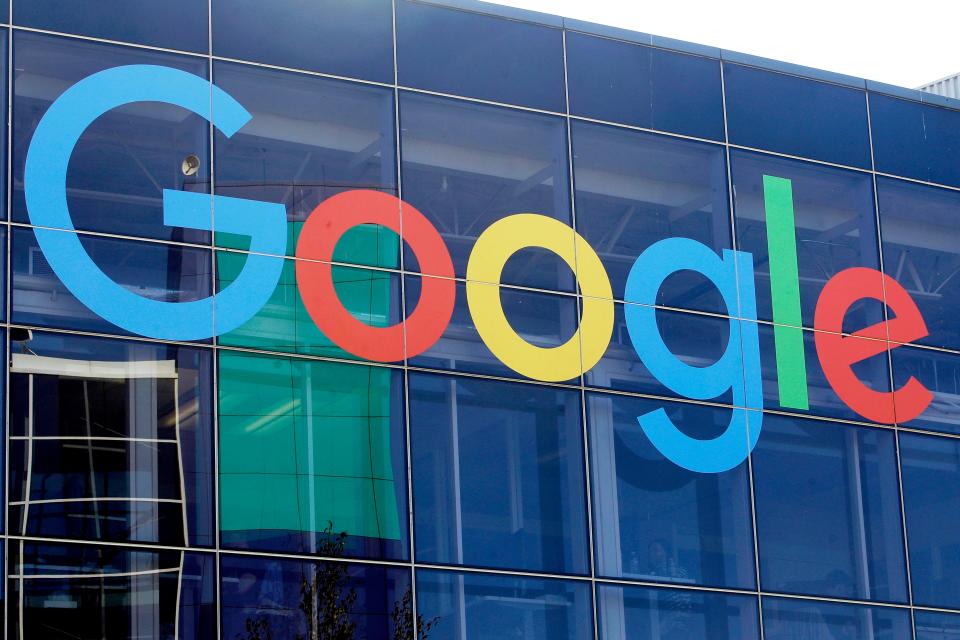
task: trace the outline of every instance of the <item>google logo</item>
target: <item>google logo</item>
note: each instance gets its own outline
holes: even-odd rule
[[[200,340],[228,332],[246,323],[264,306],[280,280],[286,248],[286,215],[283,205],[221,196],[163,190],[164,224],[249,237],[249,254],[238,277],[219,293],[200,300],[175,303],[148,299],[115,283],[91,260],[74,231],[66,196],[67,169],[75,144],[101,114],[134,102],[160,102],[178,106],[203,117],[230,137],[252,117],[233,97],[199,77],[166,66],[136,65],[112,68],[90,76],[69,88],[51,105],[36,129],[26,160],[25,197],[36,238],[52,269],[78,300],[104,319],[135,334],[165,340]],[[721,473],[740,464],[759,440],[764,409],[752,254],[728,249],[720,254],[693,239],[673,237],[656,242],[635,259],[623,294],[627,330],[636,355],[662,384],[687,398],[708,400],[731,392],[734,406],[726,431],[711,440],[694,439],[680,431],[662,408],[638,417],[639,426],[664,456],[690,471]],[[444,333],[455,309],[456,286],[452,260],[446,244],[429,220],[409,204],[381,192],[357,190],[339,194],[318,205],[304,224],[296,250],[296,280],[309,315],[323,333],[343,350],[370,361],[397,362],[427,351]],[[614,329],[613,291],[601,259],[586,240],[561,221],[534,213],[517,213],[494,222],[477,238],[467,265],[466,297],[473,323],[488,349],[511,370],[534,380],[554,382],[572,379],[593,368],[605,353]],[[933,396],[915,377],[893,392],[875,391],[859,380],[853,370],[854,364],[928,335],[926,325],[913,299],[897,281],[871,268],[850,268],[828,280],[817,302],[814,321],[816,350],[825,375],[839,398],[867,420],[886,424],[909,421],[925,412]],[[398,233],[414,254],[424,276],[418,305],[405,321],[389,327],[372,327],[355,318],[337,299],[331,264],[336,243],[351,228],[372,223]],[[512,255],[531,246],[555,253],[576,275],[583,306],[578,328],[564,344],[549,349],[530,344],[512,328],[501,305],[499,284],[504,266]],[[808,409],[791,185],[783,178],[764,176],[777,368],[781,407]],[[657,325],[655,301],[666,279],[678,271],[695,271],[711,282],[720,294],[732,319],[725,353],[708,367],[691,366],[669,351]],[[844,336],[842,323],[853,305],[864,298],[880,301],[891,311],[891,318]]]

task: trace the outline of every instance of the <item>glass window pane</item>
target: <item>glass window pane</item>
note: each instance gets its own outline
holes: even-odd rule
[[[871,168],[870,147],[865,92],[860,90],[725,62],[724,75],[729,141],[735,144],[868,169]]]
[[[212,353],[205,349],[18,330],[14,335],[10,372],[12,428],[10,446],[11,483],[9,512],[11,526],[20,535],[152,543],[210,546],[214,544]]]
[[[173,105],[143,102],[116,109],[97,119],[79,139],[69,164],[67,200],[74,226],[78,229],[186,242],[209,243],[209,232],[163,225],[162,189],[205,193],[209,191],[209,125],[205,119]],[[203,59],[17,31],[14,44],[14,65],[18,70],[14,80],[13,131],[13,221],[29,222],[23,192],[24,167],[30,141],[39,121],[54,100],[74,84],[92,74],[116,66],[142,64],[169,66],[207,79],[207,59]],[[198,173],[187,177],[182,171],[183,160],[193,154],[201,161]]]
[[[709,246],[719,253],[732,247],[725,155],[723,147],[597,125],[577,122],[573,126],[574,180],[576,187],[577,230],[598,253],[610,278],[615,298],[623,299],[627,276],[637,257],[652,244],[669,237],[691,238]],[[737,313],[726,309],[716,288],[699,274],[683,271],[673,275],[660,290],[656,304],[721,313]]]
[[[960,615],[922,611],[914,611],[915,636],[916,640],[956,640],[960,635]]]
[[[560,118],[409,93],[401,95],[401,125],[403,197],[432,222],[446,242],[452,256],[457,277],[465,277],[468,258],[477,238],[495,221],[515,213],[534,213],[552,217],[572,226],[569,197],[566,127]],[[572,272],[558,256],[545,250],[529,248],[518,252],[507,262],[502,278],[503,283],[569,291],[574,288]],[[408,249],[405,255],[406,268],[413,269],[417,259]]]
[[[177,50],[206,53],[208,49],[208,6],[195,0],[167,0],[160,2],[149,0],[83,0],[68,2],[56,0],[29,0],[16,2],[14,8],[14,23],[21,26],[88,36],[110,40],[125,41]]]
[[[874,93],[870,93],[870,108],[876,171],[953,186],[960,186],[960,111]]]
[[[221,195],[285,204],[288,215],[288,255],[294,255],[299,231],[306,218],[320,202],[335,194],[351,189],[374,189],[396,194],[396,180],[393,91],[387,89],[244,65],[219,62],[214,65],[215,84],[236,98],[254,118],[230,139],[218,131],[215,135],[216,192]],[[399,267],[398,240],[394,232],[374,226],[356,229],[339,243],[335,260],[384,267]],[[218,233],[218,245],[244,249],[249,248],[249,238]]]
[[[8,584],[11,605],[9,634],[19,638],[155,638],[165,640],[205,640],[216,637],[217,623],[215,554],[142,550],[111,546],[63,545],[32,543],[10,544],[11,577]]]
[[[960,402],[960,355],[936,350],[902,346],[891,351],[894,384],[895,388],[900,388],[912,378],[916,378],[921,384],[933,394],[933,401],[919,417],[909,421],[898,420],[902,425],[922,429],[955,434],[960,434],[960,413],[956,410]]]
[[[900,451],[904,506],[907,523],[908,541],[914,601],[917,605],[960,609],[960,513],[960,441],[950,439],[902,433],[900,437]]]
[[[419,561],[558,573],[588,573],[589,567],[580,393],[574,390],[562,390],[526,384],[412,373],[409,378],[417,557]]]
[[[729,424],[731,410],[690,404],[671,403],[620,396],[589,394],[587,403],[590,444],[591,481],[597,575],[645,581],[750,588],[755,585],[749,482],[746,464],[720,474],[700,474],[683,469],[661,455],[637,424],[638,417],[663,408],[680,431],[694,438],[711,439],[723,432]],[[748,442],[744,433],[744,459]]]
[[[390,0],[311,0],[307,2],[300,0],[212,0],[213,55],[375,81],[392,83],[394,78],[392,37],[393,19]]]
[[[418,570],[416,576],[418,614],[423,620],[434,624],[429,633],[430,640],[487,639],[566,640],[587,640],[593,637],[592,601],[589,582],[496,575],[429,570]]]
[[[723,103],[719,60],[679,53],[568,31],[566,39],[566,51],[571,113],[580,116],[717,140],[724,140]]]
[[[106,275],[125,288],[147,298],[169,302],[184,302],[202,299],[212,294],[211,251],[174,245],[80,235],[80,242],[92,259]],[[14,228],[12,236],[12,319],[16,323],[117,334],[129,334],[95,314],[75,298],[55,275],[40,249],[32,230],[24,228]]]
[[[960,316],[955,311],[960,295],[960,260],[956,250],[960,243],[960,229],[957,224],[957,213],[960,208],[960,193],[953,191],[878,176],[877,184],[884,266],[886,273],[905,287],[922,313],[929,335],[916,340],[917,343],[960,350]]]
[[[409,569],[334,562],[317,563],[256,556],[234,556],[223,554],[220,568],[222,621],[221,638],[256,640],[308,638],[406,638],[402,630],[412,628],[412,595]],[[321,542],[320,555],[336,557],[342,554],[340,539],[334,536]]]
[[[755,597],[673,589],[630,587],[615,585],[597,584],[597,595],[599,638],[607,640],[754,640],[760,636],[757,601]]]
[[[910,613],[909,609],[854,605],[825,602],[763,597],[763,622],[765,640],[794,640],[810,638],[820,639],[899,640],[911,637]]]
[[[754,484],[762,587],[766,590],[843,598],[903,602],[907,595],[894,431],[886,429],[863,428],[766,414],[763,433],[753,454]]]
[[[408,555],[403,397],[402,376],[400,370],[284,357],[270,357],[223,350],[219,354],[220,502],[221,544],[232,548],[315,553],[333,538],[343,537],[342,553],[346,556],[398,559]]]
[[[839,272],[850,267],[880,268],[872,180],[870,174],[845,170],[743,151],[732,151],[731,156],[738,250],[752,253],[756,283],[758,320],[773,320],[771,297],[770,264],[767,231],[768,226],[765,202],[764,176],[783,178],[791,181],[798,272],[800,281],[800,300],[803,325],[812,328],[817,301],[826,281]],[[852,307],[846,318],[845,331],[859,330],[882,320],[883,305],[878,302],[861,301]],[[772,283],[776,286],[786,286],[791,283]]]
[[[399,83],[406,86],[559,112],[565,111],[562,31],[558,29],[471,12],[459,11],[424,3],[399,0],[397,4],[397,48]]]

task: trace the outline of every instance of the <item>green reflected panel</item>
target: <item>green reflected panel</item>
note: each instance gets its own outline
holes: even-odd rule
[[[227,533],[246,532],[252,537],[277,540],[273,547],[286,548],[291,545],[282,542],[285,532],[316,534],[330,528],[336,534],[401,541],[400,514],[404,512],[405,484],[395,478],[395,452],[402,449],[402,413],[399,409],[399,372],[388,368],[221,351],[219,357],[220,475],[221,532]]]

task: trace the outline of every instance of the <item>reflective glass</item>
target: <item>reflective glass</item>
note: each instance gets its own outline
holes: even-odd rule
[[[463,573],[420,569],[416,574],[418,616],[434,624],[429,633],[430,640],[515,640],[587,640],[593,637],[592,599],[589,582],[473,573]]]
[[[725,62],[724,77],[729,142],[735,144],[868,169],[871,168],[869,132],[865,93],[861,90]]]
[[[714,249],[718,254],[732,246],[725,155],[723,148],[719,146],[618,129],[601,125],[574,122],[572,131],[577,230],[600,256],[610,278],[615,298],[622,300],[628,274],[636,258],[655,242],[674,236],[694,239]],[[716,288],[702,276],[689,271],[682,271],[670,277],[659,292],[656,304],[721,313],[736,313],[736,309],[727,310]]]
[[[259,0],[212,0],[213,55],[382,82],[394,82],[392,41],[393,19],[390,0],[352,0],[345,2],[338,0],[272,0],[266,3]]]
[[[110,111],[90,125],[77,143],[67,172],[67,198],[73,224],[78,229],[186,242],[209,243],[209,232],[163,225],[162,190],[209,192],[209,126],[204,118],[175,106],[153,102],[143,102]],[[17,31],[14,44],[14,66],[18,69],[13,84],[13,221],[29,222],[23,192],[24,166],[31,139],[39,121],[54,100],[74,84],[92,74],[113,67],[136,64],[162,65],[207,78],[207,60],[203,59]],[[199,159],[199,170],[188,177],[182,170],[183,161],[192,154]]]
[[[760,636],[757,602],[756,597],[674,589],[628,587],[617,585],[597,584],[598,630],[600,640],[713,640],[753,640]]]
[[[870,93],[870,110],[876,171],[953,186],[960,186],[960,111],[874,93]]]
[[[19,330],[11,334],[10,528],[20,535],[184,545],[212,546],[214,542],[213,447],[213,386],[212,355],[207,349],[86,337],[66,334]]]
[[[561,118],[403,92],[400,99],[401,124],[403,199],[424,214],[440,232],[452,256],[457,277],[465,277],[467,262],[477,237],[497,220],[516,213],[533,213],[552,217],[572,226],[569,197],[566,126]],[[507,262],[502,278],[503,283],[571,291],[574,287],[571,269],[554,254],[541,249],[528,248],[517,253]],[[405,268],[413,269],[417,259],[408,249],[405,255]]]
[[[77,0],[66,2],[55,0],[21,0],[14,4],[14,23],[21,26],[88,36],[110,40],[125,41],[177,50],[206,53],[208,49],[208,6],[195,0],[166,0],[162,3],[151,0]]]
[[[960,510],[960,440],[900,433],[900,454],[904,505],[907,528],[914,602],[918,605],[949,608],[960,608]]]
[[[459,11],[424,3],[400,0],[396,3],[397,13],[397,63],[400,84],[423,89],[561,112],[565,111],[564,77],[562,32],[558,29],[471,12]]]
[[[217,337],[218,344],[294,353],[353,359],[358,357],[342,349],[321,332],[305,308],[300,289],[297,285],[294,259],[285,259],[279,282],[267,303],[248,321],[236,329]],[[401,295],[400,278],[398,274],[381,270],[371,270],[337,265],[330,268],[339,303],[361,322],[376,327],[393,326],[401,321]],[[217,251],[217,289],[222,290],[232,283],[244,266],[246,253]]]
[[[457,281],[455,305],[451,320],[443,334],[432,346],[421,354],[409,357],[408,364],[413,366],[512,377],[525,377],[509,367],[504,361],[493,354],[478,333],[468,303],[465,283]],[[567,343],[578,329],[578,299],[570,295],[553,294],[507,287],[500,287],[500,301],[505,315],[512,328],[528,343],[543,348],[552,348]],[[407,316],[413,313],[420,295],[422,277],[406,276],[405,292]],[[580,382],[577,376],[572,382]]]
[[[895,388],[900,388],[912,378],[916,379],[933,394],[933,401],[920,416],[912,420],[901,422],[904,426],[956,434],[960,433],[960,412],[956,409],[960,403],[960,355],[936,350],[902,346],[891,351],[894,384]]]
[[[566,56],[571,113],[580,116],[717,140],[724,140],[723,103],[719,60],[690,55],[567,31]]]
[[[684,434],[703,440],[722,434],[730,422],[730,409],[589,393],[587,405],[590,446],[590,460],[596,570],[598,575],[652,582],[754,588],[755,582],[751,507],[747,464],[720,474],[694,473],[675,464],[661,455],[638,426],[638,417],[662,408]],[[744,434],[744,459],[747,453],[747,442]]]
[[[893,430],[865,428],[766,414],[761,438],[753,454],[753,465],[761,583],[764,590],[842,598],[902,602],[907,599],[907,591],[894,434]]]
[[[163,640],[208,640],[217,634],[216,607],[215,558],[213,554],[166,551],[138,550],[113,546],[63,545],[28,542],[10,545],[11,569],[8,582],[10,599],[9,634],[17,638],[64,638],[133,640],[144,638]]]
[[[230,139],[218,131],[215,135],[216,192],[221,195],[285,204],[289,230],[287,246],[288,255],[294,255],[301,224],[319,203],[333,195],[351,189],[373,189],[396,194],[396,180],[393,91],[387,89],[250,66],[220,62],[214,65],[215,84],[238,100],[254,118]],[[399,267],[397,235],[391,231],[368,225],[349,234],[338,245],[334,260],[386,267]],[[250,239],[225,234],[217,236],[218,245],[246,249]]]
[[[581,402],[579,392],[526,384],[412,373],[409,378],[411,438],[415,510],[416,554],[418,561],[557,573],[587,573],[589,569]]]
[[[956,248],[960,245],[960,228],[957,224],[957,213],[960,208],[960,193],[953,191],[878,176],[877,185],[885,273],[904,286],[918,306],[930,335],[916,340],[920,344],[960,349],[960,316],[956,312],[960,294],[960,259]]]
[[[813,327],[814,314],[819,296],[825,284],[832,276],[849,267],[880,269],[872,177],[868,174],[743,151],[730,151],[738,249],[752,254],[756,279],[757,311],[759,320],[773,320],[771,287],[796,286],[786,282],[770,282],[771,271],[767,232],[769,211],[765,205],[764,176],[772,176],[791,180],[801,312],[804,326]],[[854,305],[846,316],[845,331],[855,331],[882,320],[883,304],[863,301]]]
[[[914,615],[915,635],[916,640],[956,640],[960,635],[960,615],[922,611],[916,611]]]
[[[908,609],[842,604],[837,603],[763,597],[763,614],[764,636],[767,640],[797,640],[801,639],[848,640],[901,640],[911,637],[910,613]]]
[[[147,298],[168,302],[185,302],[205,298],[211,294],[212,278],[211,250],[180,246],[82,235],[79,240],[94,262],[106,275],[125,288]],[[32,230],[24,228],[14,228],[12,232],[12,321],[22,324],[120,334],[128,333],[96,315],[73,296],[55,275],[39,247]]]
[[[408,554],[403,394],[400,370],[294,358],[260,356],[248,353],[223,350],[219,351],[220,506],[221,541],[224,547],[314,554],[337,538],[344,556],[398,559]]]
[[[311,562],[255,556],[233,556],[224,554],[221,558],[221,638],[255,640],[311,638],[324,639],[380,638],[413,639],[414,635],[403,635],[412,628],[412,596],[410,574],[408,569],[336,562]],[[324,542],[319,554],[336,558],[343,551],[342,539],[334,536]]]

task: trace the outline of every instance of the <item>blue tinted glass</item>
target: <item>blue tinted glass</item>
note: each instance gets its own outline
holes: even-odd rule
[[[729,141],[735,144],[869,169],[871,165],[865,92],[859,90],[734,64],[724,63],[724,73]]]
[[[565,108],[562,32],[557,29],[475,13],[459,11],[406,0],[398,0],[397,5],[397,54],[399,83],[408,86],[459,95],[562,112]]]
[[[949,439],[908,434],[900,434],[900,446],[904,507],[906,515],[914,602],[919,605],[955,608],[960,608],[960,510],[960,441]]]
[[[915,611],[914,615],[915,633],[916,640],[955,640],[960,634],[960,615],[919,611]]]
[[[753,640],[760,636],[757,601],[755,597],[673,589],[646,588],[599,584],[597,588],[598,626],[600,640]]]
[[[870,108],[876,171],[954,186],[960,186],[960,111],[872,93],[870,97]]]
[[[497,220],[518,213],[533,213],[553,217],[568,225],[572,224],[569,197],[566,127],[560,118],[452,100],[406,93],[401,95],[401,128],[403,197],[430,220],[443,237],[452,256],[457,276],[464,277],[469,256],[477,237]],[[533,248],[520,251],[509,260],[503,274],[503,283],[572,291],[574,285],[571,270],[553,253]],[[411,270],[416,264],[415,256],[408,250],[405,256],[405,267]]]
[[[900,388],[912,378],[916,379],[933,394],[933,401],[920,417],[908,421],[897,421],[906,426],[955,434],[960,433],[960,415],[957,411],[958,397],[960,393],[960,355],[941,351],[903,346],[892,350],[891,355],[895,388]]]
[[[222,625],[220,638],[251,640],[310,638],[405,638],[401,630],[412,627],[412,598],[410,574],[407,569],[335,562],[319,563],[272,558],[222,555],[220,568]],[[336,541],[332,539],[319,554],[337,557]]]
[[[206,349],[17,330],[11,334],[13,344],[10,371],[12,426],[10,448],[10,521],[19,535],[115,541],[210,546],[214,544],[213,435],[213,355]]]
[[[418,615],[435,625],[429,632],[430,640],[491,639],[557,640],[561,638],[571,640],[587,640],[593,637],[590,583],[547,579],[428,570],[417,570],[416,578]]]
[[[0,64],[0,79],[3,85],[0,89],[0,104],[8,104],[7,59],[8,33],[5,29],[0,32],[0,55],[4,56]],[[7,161],[6,154],[0,154],[0,175],[0,219],[7,219],[7,214],[6,198],[7,194]],[[8,139],[8,133],[5,128],[0,127],[0,144],[2,144],[4,149],[7,148]],[[5,4],[1,8],[5,10]]]
[[[765,597],[763,601],[763,615],[764,637],[768,640],[797,640],[801,639],[848,640],[901,640],[911,637],[910,613],[908,609],[876,607]]]
[[[7,272],[9,247],[7,239],[9,230],[6,225],[0,228],[0,285],[3,291],[7,291]],[[0,320],[5,320],[7,316],[7,304],[6,295],[2,295],[0,302]]]
[[[731,157],[736,221],[737,249],[753,254],[756,285],[758,319],[772,321],[770,269],[763,179],[765,175],[788,179],[792,186],[802,318],[804,326],[812,327],[817,301],[826,281],[839,272],[850,267],[880,268],[872,180],[870,174],[844,170],[749,152],[731,151]],[[864,300],[852,307],[846,318],[845,331],[859,330],[882,320],[883,304]]]
[[[414,366],[513,377],[524,377],[511,369],[490,351],[477,332],[468,304],[465,284],[457,281],[455,305],[451,320],[443,334],[429,349],[419,355],[411,355],[407,363]],[[504,312],[513,329],[529,343],[544,348],[557,347],[569,341],[577,329],[579,316],[577,298],[573,296],[547,293],[502,287],[500,298]],[[421,287],[421,277],[407,276],[405,288],[407,318],[412,313],[418,301]]]
[[[212,0],[213,55],[383,82],[393,82],[392,12],[390,0],[352,0],[345,2],[338,0],[272,0],[266,3],[259,0]]]
[[[805,329],[803,333],[803,351],[805,358],[806,383],[809,405],[808,413],[812,415],[858,421],[866,421],[864,417],[852,410],[836,393],[825,376],[816,346],[816,332]],[[760,323],[758,330],[760,342],[761,367],[763,380],[764,404],[769,409],[779,409],[795,413],[806,413],[794,406],[784,407],[780,405],[780,394],[774,326]],[[881,392],[890,392],[890,377],[887,351],[853,364],[851,368],[859,381],[868,388]],[[884,401],[888,410],[892,412],[892,399],[888,398]],[[849,336],[844,339],[865,344],[862,339]]]
[[[331,555],[319,551],[336,542],[339,556],[398,559],[408,556],[407,497],[402,376],[400,370],[299,358],[261,356],[243,352],[220,350],[218,379],[220,528],[222,545],[231,548]]]
[[[143,297],[168,302],[185,302],[201,299],[211,295],[212,279],[211,251],[173,245],[81,235],[79,240],[94,262],[109,277],[119,284]],[[119,334],[127,332],[102,319],[77,300],[56,277],[40,249],[32,230],[19,228],[12,230],[12,306],[11,317],[14,322],[32,325]]]
[[[75,0],[68,2],[53,0],[28,0],[15,2],[13,19],[16,25],[112,40],[125,41],[177,50],[206,53],[208,49],[208,8],[206,3],[189,0],[166,0],[160,3],[153,0]]]
[[[410,416],[417,556],[420,561],[563,573],[586,573],[589,568],[583,469],[583,441],[580,394],[574,390],[561,390],[517,383],[410,374]]]
[[[724,138],[720,64],[718,60],[689,55],[572,32],[568,32],[566,40],[567,63],[571,113],[579,116],[719,140]]]
[[[630,391],[659,396],[676,397],[677,393],[664,385],[647,369],[636,353],[627,328],[623,303],[614,303],[615,321],[613,335],[607,350],[599,363],[584,375],[585,384],[598,388]],[[706,366],[719,360],[725,352],[730,330],[730,321],[725,318],[667,310],[657,310],[658,327],[663,340],[670,350],[682,361],[693,366]],[[728,404],[732,403],[732,394],[728,392],[712,401]]]
[[[114,110],[99,118],[81,137],[74,150],[67,174],[67,198],[74,226],[79,229],[188,242],[209,242],[209,232],[167,226],[163,224],[162,189],[197,192],[209,191],[208,123],[201,117],[178,107],[151,102],[135,104]],[[207,78],[207,61],[202,59],[60,38],[18,31],[15,39],[14,64],[20,71],[14,80],[13,201],[13,221],[29,222],[23,195],[24,165],[31,138],[38,122],[55,99],[70,86],[96,72],[121,65],[148,64],[172,67]],[[201,166],[195,175],[185,177],[181,164],[190,154],[198,157]]]
[[[639,428],[637,417],[664,408],[679,430],[694,438],[714,438],[725,430],[731,418],[728,409],[597,394],[587,396],[596,570],[599,575],[657,582],[752,588],[755,583],[749,483],[746,464],[721,474],[698,474],[682,468],[663,457]],[[747,442],[744,436],[744,458]]]
[[[23,580],[11,579],[9,584],[11,593],[10,634],[22,638],[123,638],[146,637],[162,639],[207,640],[217,635],[216,581],[215,554],[86,545],[58,545],[47,543],[27,543],[22,545],[10,545],[11,574],[25,576]]]
[[[597,125],[577,122],[573,124],[574,182],[576,186],[576,229],[599,254],[610,278],[615,298],[622,300],[628,273],[636,258],[651,244],[673,236],[692,238],[720,252],[731,247],[730,219],[725,156],[723,147]],[[728,313],[717,290],[708,280],[689,270],[672,275],[659,292],[656,304],[721,313]]]
[[[960,192],[878,177],[877,188],[885,272],[906,288],[922,313],[929,335],[915,341],[921,344],[960,349],[960,316],[956,312],[957,301],[960,301],[960,278],[956,277],[960,262],[957,252],[960,241],[960,229],[957,225],[957,213],[960,208]]]
[[[766,414],[759,444],[753,454],[753,465],[762,587],[766,590],[846,598],[902,602],[907,598],[905,566],[896,465],[896,445],[893,430],[864,428]]]
[[[396,194],[396,181],[393,92],[387,89],[337,81],[306,75],[227,63],[217,63],[214,68],[215,84],[239,101],[254,116],[250,123],[229,139],[218,131],[215,137],[216,190],[218,194],[248,199],[284,203],[288,213],[288,254],[294,254],[299,230],[307,217],[319,203],[334,194],[353,189],[374,189]],[[387,267],[399,267],[397,236],[392,232],[373,228],[356,240],[361,246],[346,246],[334,257],[338,260]],[[218,244],[242,248],[248,248],[248,238],[218,238]]]

